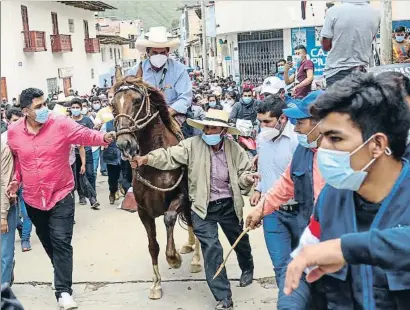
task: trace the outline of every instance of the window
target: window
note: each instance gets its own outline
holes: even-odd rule
[[[109,49],[110,55],[110,59],[113,59],[113,49],[111,48]]]
[[[52,94],[50,95],[56,94],[58,93],[58,89],[57,78],[48,78],[47,81],[47,86],[48,94]]]
[[[59,34],[58,21],[57,13],[53,12],[51,12],[52,22],[53,35],[57,35]]]
[[[91,72],[91,79],[94,79],[94,70],[92,67]]]
[[[136,48],[135,44],[136,46],[135,41],[135,35],[133,35],[129,34],[128,37],[131,41],[132,40],[133,41],[129,43],[129,47],[130,49],[134,49]]]
[[[84,27],[84,31],[85,39],[89,39],[89,29],[88,22],[87,20],[83,20]]]
[[[68,19],[69,31],[70,33],[74,33],[75,32],[74,27],[74,20],[72,19]]]
[[[101,52],[102,62],[105,62],[106,60],[106,49],[105,48],[101,48]]]

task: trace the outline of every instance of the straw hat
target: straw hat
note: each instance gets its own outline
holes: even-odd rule
[[[141,51],[145,52],[147,48],[170,48],[170,50],[175,49],[181,44],[179,38],[172,38],[172,35],[166,31],[166,28],[162,26],[158,27],[151,27],[148,33],[146,33],[144,39],[138,39],[136,42],[136,47]]]
[[[229,117],[229,113],[225,111],[221,110],[213,109],[209,109],[205,116],[206,117],[202,120],[187,119],[187,122],[190,126],[198,129],[203,130],[204,126],[216,126],[221,127],[228,128],[227,134],[237,135],[242,135],[241,131],[236,128],[229,125],[228,123]]]

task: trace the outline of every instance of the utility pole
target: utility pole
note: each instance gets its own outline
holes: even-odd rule
[[[207,50],[208,52],[207,46],[206,27],[206,10],[204,0],[201,0],[201,9],[202,29],[202,58],[203,66],[204,80],[207,81],[208,79],[208,59]]]
[[[380,43],[381,49],[381,61],[382,65],[392,64],[392,0],[381,0],[381,18],[380,33],[381,45]]]

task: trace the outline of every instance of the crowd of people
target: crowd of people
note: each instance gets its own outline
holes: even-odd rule
[[[369,65],[372,44],[380,19],[379,13],[364,1],[350,0],[328,9],[321,39],[324,50],[329,50],[326,72],[327,89],[316,89],[314,82],[314,67],[302,45],[296,47],[293,58],[278,60],[276,74],[268,77],[258,86],[247,79],[240,86],[230,77],[212,77],[208,82],[188,74],[184,65],[168,57],[170,50],[179,44],[179,40],[167,39],[166,28],[160,27],[147,33],[147,39],[136,43],[150,56],[130,72],[164,93],[169,114],[180,126],[185,139],[168,149],[158,149],[142,156],[126,157],[115,142],[116,124],[112,109],[114,94],[110,90],[100,97],[95,86],[89,99],[73,96],[64,103],[46,100],[42,89],[26,88],[10,106],[3,102],[1,147],[2,191],[7,197],[1,205],[2,261],[2,287],[13,283],[15,230],[21,232],[22,251],[29,251],[32,224],[54,268],[55,295],[61,309],[77,309],[72,294],[73,249],[71,243],[74,224],[75,190],[78,194],[78,203],[99,210],[96,188],[97,170],[108,176],[109,202],[113,205],[122,193],[125,197],[123,203],[137,209],[131,185],[133,169],[147,165],[163,171],[188,166],[189,196],[192,202],[192,228],[201,245],[207,283],[217,303],[216,310],[233,309],[233,297],[225,267],[217,279],[212,278],[223,261],[223,252],[218,235],[218,223],[232,245],[245,229],[254,229],[262,225],[268,253],[271,259],[279,292],[277,309],[406,309],[410,301],[410,232],[409,195],[406,190],[410,179],[410,80],[401,73],[389,72],[377,75],[364,72]],[[250,241],[247,234],[238,243],[235,250],[241,270],[240,287],[249,286],[253,280],[254,265]],[[251,161],[238,141],[243,132],[238,126],[239,120],[251,122],[252,136],[256,141],[256,156]],[[253,209],[243,222],[244,192],[253,189],[248,198]],[[396,41],[401,44],[402,29],[398,28],[395,35]],[[345,43],[350,40],[361,43],[353,47]],[[157,38],[162,32],[165,38]]]

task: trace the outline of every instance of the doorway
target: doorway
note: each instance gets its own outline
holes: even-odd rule
[[[5,98],[8,99],[7,92],[7,88],[6,79],[5,77],[1,77],[1,98]]]
[[[67,98],[70,95],[69,90],[70,89],[72,88],[71,79],[71,77],[66,77],[68,78],[63,78],[63,83],[64,93]]]
[[[52,12],[51,15],[52,19],[52,23],[53,35],[57,35],[59,34],[58,23],[57,13]]]

